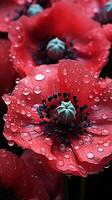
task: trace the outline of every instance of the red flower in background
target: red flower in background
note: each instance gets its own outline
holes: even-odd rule
[[[45,159],[41,156],[36,155],[30,151],[24,153],[21,158],[20,158],[14,154],[3,149],[1,149],[0,152],[0,189],[1,187],[0,194],[0,199],[6,199],[10,197],[10,200],[14,199],[15,200],[21,199],[22,200],[29,200],[33,199],[38,200],[49,200],[52,191],[53,193],[54,191],[53,196],[54,195],[52,199],[56,200],[57,194],[59,198],[60,196],[60,200],[62,199],[62,191],[57,192],[57,189],[60,185],[62,189],[62,175],[49,168],[49,167]],[[51,187],[51,181],[52,179],[54,186],[55,184],[55,188]],[[48,185],[49,187],[49,192],[48,189]],[[45,163],[45,167],[44,169],[44,165]],[[42,170],[43,170],[43,174],[42,174]],[[45,178],[46,176],[47,180]]]
[[[0,150],[0,188],[2,188],[0,191],[0,196],[1,200],[4,196],[4,199],[7,199],[10,195],[10,199],[22,199],[26,200],[28,199],[35,198],[36,200],[45,199],[45,200],[49,199],[48,195],[44,188],[38,183],[37,178],[36,178],[30,174],[30,172],[28,168],[25,164],[23,160],[12,153],[5,150]]]
[[[23,15],[31,16],[40,13],[43,9],[45,7],[50,6],[50,2],[49,1],[37,0],[39,1],[31,0],[3,0],[5,1],[0,0],[0,31],[3,32],[8,32],[11,22],[15,21],[21,17]]]
[[[10,62],[10,58],[9,56],[10,52],[9,52],[11,44],[10,43],[7,39],[0,39],[0,96],[4,94],[5,93],[11,92],[14,87],[16,78],[17,78],[17,74],[14,68],[13,69],[13,65],[11,61]]]
[[[11,22],[17,17],[21,10],[23,10],[25,6],[25,4],[28,4],[28,1],[26,0],[6,0],[2,1],[2,0],[0,2],[0,31],[5,32],[9,31],[8,30],[8,28]],[[33,0],[29,1],[31,2]]]
[[[30,150],[26,150],[21,157],[24,161],[27,166],[29,171],[30,171],[30,174],[32,174],[36,177],[48,194],[50,198],[50,199],[57,200],[63,200],[63,181],[64,175],[60,173],[55,171],[51,168],[49,166],[47,160],[44,156],[37,154]]]
[[[85,176],[88,174],[94,173],[98,171],[112,159],[112,115],[111,109],[112,101],[112,84],[111,80],[107,79],[106,80],[98,79],[98,75],[91,72],[79,62],[68,60],[59,61],[59,64],[45,65],[40,66],[33,71],[32,74],[20,81],[13,92],[11,96],[5,95],[4,99],[8,107],[8,112],[5,121],[4,135],[8,140],[12,140],[23,147],[31,149],[35,152],[44,155],[48,158],[50,165],[56,169],[65,173],[71,173],[75,175]]]
[[[79,14],[79,10],[77,6],[74,7],[72,3],[57,3],[52,5],[54,7],[44,10],[39,16],[34,16],[29,18],[25,16],[20,18],[19,20],[12,24],[9,32],[9,36],[11,43],[11,53],[14,65],[17,71],[23,76],[31,73],[33,69],[37,66],[41,64],[50,64],[58,62],[58,60],[63,59],[70,59],[74,60],[76,59],[83,63],[81,64],[94,72],[100,71],[100,70],[104,65],[107,61],[108,53],[108,49],[110,48],[110,44],[105,37],[105,35],[102,30],[99,24],[92,20],[87,18],[84,14]]]

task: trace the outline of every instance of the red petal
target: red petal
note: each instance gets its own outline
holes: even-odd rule
[[[32,74],[19,82],[14,91],[12,96],[4,96],[4,100],[8,106],[8,112],[5,125],[4,134],[8,140],[12,140],[14,141],[23,147],[30,148],[36,152],[44,155],[50,160],[50,164],[55,168],[66,173],[73,173],[73,174],[86,176],[86,172],[83,168],[78,160],[74,156],[73,152],[69,148],[66,153],[62,153],[58,152],[56,154],[51,152],[52,141],[44,136],[43,135],[43,129],[39,126],[40,118],[37,113],[37,104],[41,103],[42,99],[46,99],[50,96],[56,93],[61,92],[69,92],[72,96],[72,94],[77,96],[79,101],[79,105],[84,105],[87,103],[92,105],[94,100],[89,101],[89,96],[94,92],[100,93],[102,89],[96,88],[97,76],[95,76],[86,69],[82,67],[78,66],[77,62],[72,61],[68,60],[62,60],[59,64],[51,65],[45,65],[41,66],[32,72]],[[105,84],[102,84],[102,87],[105,87]],[[88,74],[86,77],[86,80],[84,76]]]
[[[112,24],[108,24],[103,26],[104,32],[107,38],[111,43],[112,41]]]
[[[30,175],[29,174],[27,169],[23,161],[15,155],[10,152],[8,152],[5,150],[0,150],[0,183],[3,187],[3,185],[7,187],[12,187],[13,189],[19,197],[25,198],[30,197],[31,193],[31,187],[32,187],[34,183]]]
[[[1,38],[0,43],[0,96],[4,94],[5,93],[9,92],[13,89],[17,75],[12,65],[12,63],[9,59],[9,55],[10,43],[8,40],[3,39],[3,41]]]
[[[39,40],[45,38],[47,34],[48,36],[54,35],[58,37],[62,37],[67,36],[71,40],[75,40],[75,46],[78,51],[79,60],[81,60],[83,65],[88,66],[89,70],[97,71],[101,69],[107,61],[108,54],[108,50],[110,47],[110,43],[106,40],[105,35],[102,30],[99,24],[90,19],[89,19],[82,14],[79,14],[77,6],[74,7],[74,4],[68,3],[55,3],[52,8],[44,10],[39,16],[29,17],[23,17],[19,20],[17,22],[13,23],[9,33],[9,37],[12,43],[12,57],[14,61],[16,68],[21,75],[29,74],[34,69],[36,64],[34,62],[32,55],[33,52],[37,53],[37,59],[38,57],[38,44]]]
[[[27,2],[28,1],[24,2],[25,1],[20,2],[19,0],[15,1],[17,0],[3,0],[5,1],[1,1],[0,4],[0,31],[4,32],[8,32],[8,29],[10,24],[13,20],[13,18],[17,15],[17,11],[19,11],[23,8],[23,4]]]
[[[22,156],[23,161],[24,160],[27,165],[29,169],[33,175],[38,177],[38,181],[42,183],[42,187],[45,188],[49,195],[52,196],[53,200],[58,195],[62,196],[63,192],[63,175],[60,173],[55,171],[51,168],[49,166],[47,162],[47,160],[44,156],[37,154],[30,150],[26,150]]]
[[[111,110],[112,104],[112,81],[108,79],[107,80],[103,80],[98,82],[100,87],[106,89],[98,95],[98,92],[94,97],[94,105],[91,106],[90,117],[90,121],[92,122],[92,126],[86,129],[87,133],[87,134],[80,137],[80,140],[74,140],[73,144],[74,152],[77,156],[77,157],[82,164],[84,168],[89,172],[87,173],[93,173],[98,171],[102,169],[112,158],[112,109]]]

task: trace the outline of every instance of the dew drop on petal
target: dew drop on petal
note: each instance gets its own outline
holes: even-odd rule
[[[12,132],[16,132],[18,129],[17,125],[13,123],[11,123],[11,127],[10,127]]]
[[[5,100],[6,105],[10,105],[11,103],[11,98],[7,96],[8,97],[3,97],[4,102]]]
[[[102,119],[107,119],[108,118],[106,114],[103,114],[102,117]]]
[[[3,119],[5,122],[7,119],[7,114],[4,114]]]
[[[58,161],[57,165],[61,167],[64,166],[64,162],[62,161]]]
[[[92,107],[91,105],[91,109],[95,111],[99,110],[99,107],[97,105],[93,105]]]
[[[15,143],[12,141],[8,141],[8,145],[12,147]]]
[[[103,152],[105,150],[101,147],[99,147],[98,150],[99,152]]]
[[[48,69],[45,71],[48,73],[51,71]]]
[[[27,96],[29,94],[29,90],[26,88],[24,88],[23,94]]]
[[[104,167],[106,169],[108,169],[110,166],[110,164],[109,164]]]
[[[74,148],[75,150],[79,150],[79,146],[77,144]]]
[[[27,112],[27,116],[30,117],[31,117],[31,112]]]
[[[94,100],[96,102],[100,102],[100,98],[99,97],[95,97]]]
[[[91,152],[90,151],[87,155],[88,160],[89,159],[93,159],[94,158],[94,154]]]
[[[35,76],[35,80],[40,81],[44,79],[45,78],[44,74],[38,74],[36,75]]]
[[[103,130],[102,131],[102,135],[108,135],[109,134],[109,130],[105,129]]]
[[[37,87],[39,86],[35,87],[33,91],[34,91],[34,93],[38,95],[39,93],[40,95],[41,91],[39,87]]]
[[[85,74],[83,78],[83,82],[86,84],[88,84],[90,82],[90,78],[89,75]]]

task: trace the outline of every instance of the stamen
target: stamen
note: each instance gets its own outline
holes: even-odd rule
[[[51,40],[48,44],[46,48],[48,56],[49,56],[49,58],[55,61],[60,59],[64,57],[63,56],[65,51],[66,46],[65,48],[65,43],[59,39],[57,38],[55,38]]]
[[[58,114],[58,120],[60,123],[68,125],[72,123],[76,117],[75,118],[76,112],[76,111],[72,103],[70,102],[72,101],[66,102],[62,101],[60,107],[59,105],[56,109]]]

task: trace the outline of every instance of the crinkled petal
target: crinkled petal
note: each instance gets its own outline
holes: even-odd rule
[[[12,96],[8,96],[6,95],[3,97],[6,103],[8,99],[8,111],[5,124],[4,135],[8,140],[12,140],[23,147],[30,148],[35,152],[43,155],[47,157],[51,166],[65,173],[71,173],[76,175],[85,176],[89,173],[89,169],[85,168],[85,165],[81,164],[85,161],[85,157],[87,163],[87,155],[92,147],[95,149],[93,153],[95,154],[97,150],[95,144],[100,141],[100,137],[95,135],[93,142],[86,147],[82,145],[82,148],[80,151],[83,153],[82,149],[86,149],[85,150],[84,159],[83,162],[79,157],[83,158],[83,154],[79,155],[73,151],[71,147],[67,148],[60,145],[60,151],[52,151],[53,140],[45,136],[43,127],[38,124],[42,121],[41,120],[37,113],[37,108],[43,99],[47,100],[48,97],[54,94],[61,92],[61,93],[68,92],[72,95],[77,96],[79,105],[83,105],[87,104],[89,106],[88,109],[90,113],[90,117],[91,121],[95,120],[95,117],[92,119],[98,108],[98,106],[100,97],[101,95],[105,102],[105,98],[109,98],[111,100],[110,96],[111,84],[111,80],[102,80],[102,79],[98,81],[96,76],[89,72],[88,72],[86,68],[80,67],[77,62],[72,61],[68,60],[67,62],[64,60],[59,62],[59,64],[49,65],[45,65],[41,66],[32,72],[32,75],[29,76],[20,81],[13,92]],[[107,153],[100,157],[97,163],[93,161],[95,164],[99,165],[99,162],[102,162],[103,158],[110,156],[110,150],[108,147]],[[111,112],[106,106],[108,104],[104,104],[105,108],[107,114]],[[91,164],[91,160],[88,159],[88,163],[87,168]],[[73,140],[72,143],[81,141],[79,137],[79,140]],[[66,150],[63,152],[63,148]],[[84,78],[86,74],[86,79]],[[101,111],[102,113],[102,106]]]
[[[38,184],[37,181],[33,179],[26,166],[22,159],[19,158],[15,155],[10,152],[7,151],[3,149],[1,149],[0,152],[0,185],[6,187],[6,188],[8,187],[12,188],[17,195],[18,197],[26,199],[32,197],[33,191],[33,189],[31,192],[31,188],[34,187],[34,183],[38,188]],[[37,195],[37,192],[34,194]]]
[[[38,181],[42,183],[42,187],[45,188],[49,195],[52,196],[52,197],[54,200],[56,196],[58,196],[62,197],[63,191],[63,178],[64,178],[62,174],[52,169],[48,164],[47,160],[44,156],[37,154],[30,150],[26,150],[22,156],[21,158],[22,158],[27,165],[29,169],[33,175],[38,177]]]
[[[13,69],[13,65],[11,61],[10,60],[9,56],[10,42],[8,40],[4,39],[0,39],[0,96],[11,91],[12,91],[13,87],[14,87],[16,78],[17,78],[17,74],[14,68]]]
[[[99,82],[100,87],[104,87],[105,89],[104,91],[100,93],[100,97],[97,93],[94,98],[95,104],[91,106],[90,117],[91,123],[92,123],[91,127],[87,128],[86,131],[87,132],[85,135],[81,136],[79,140],[74,140],[72,144],[73,144],[74,152],[77,156],[80,161],[85,169],[90,173],[94,173],[102,169],[112,158],[112,108],[111,110],[112,104],[112,81],[108,79],[100,81]]]
[[[5,1],[1,1],[0,4],[0,31],[4,32],[8,32],[9,26],[10,24],[13,20],[17,16],[19,11],[22,9],[23,9],[23,4],[27,3],[27,1],[21,1],[21,2],[18,0],[19,1],[13,0],[3,0]]]

